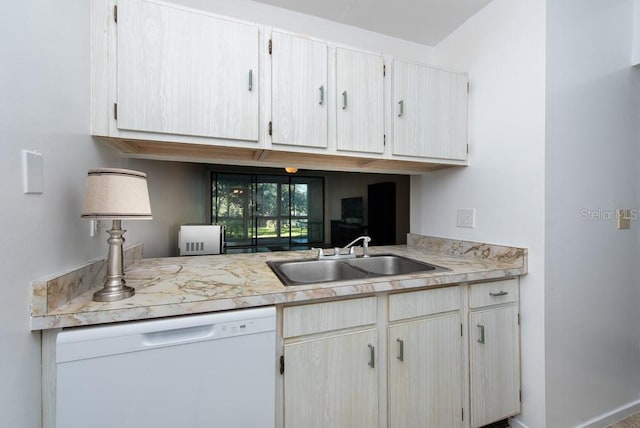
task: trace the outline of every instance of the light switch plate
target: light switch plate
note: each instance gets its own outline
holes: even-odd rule
[[[460,227],[471,228],[475,228],[475,209],[457,209],[457,226]]]
[[[630,229],[631,223],[631,214],[630,209],[617,209],[616,211],[617,229]]]
[[[24,194],[39,194],[43,193],[44,189],[43,160],[42,154],[33,151],[23,150],[22,155],[23,188]]]

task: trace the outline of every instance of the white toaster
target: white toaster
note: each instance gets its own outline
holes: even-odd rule
[[[178,245],[179,255],[183,256],[190,255],[203,255],[220,254],[224,252],[225,242],[225,227],[220,225],[181,225],[178,234]]]

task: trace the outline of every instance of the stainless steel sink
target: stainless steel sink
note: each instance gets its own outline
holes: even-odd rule
[[[267,262],[272,269],[285,285],[297,285],[313,283],[347,280],[362,278],[367,277],[367,272],[352,267],[339,260],[325,260],[308,259],[304,260],[279,262]]]
[[[437,266],[407,258],[394,255],[380,255],[371,257],[351,259],[346,261],[349,265],[366,271],[372,274],[379,275],[392,275],[407,274],[421,272],[434,271],[438,269],[444,269]]]
[[[369,257],[330,260],[324,259],[311,259],[276,261],[268,261],[267,263],[274,272],[286,286],[338,281],[394,275],[399,275],[423,272],[434,272],[445,271],[449,269],[400,256],[389,254],[382,254]]]

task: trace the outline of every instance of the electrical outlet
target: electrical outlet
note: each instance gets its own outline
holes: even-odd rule
[[[460,227],[471,228],[475,228],[475,209],[457,209],[457,226]]]
[[[90,233],[90,237],[94,238],[97,234],[98,228],[99,227],[98,224],[99,220],[93,219],[92,218],[89,222]]]
[[[630,209],[617,209],[616,211],[617,229],[630,229],[631,223],[631,214]]]

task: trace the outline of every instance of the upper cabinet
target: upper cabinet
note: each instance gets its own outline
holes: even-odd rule
[[[118,2],[117,19],[117,129],[160,133],[188,135],[258,141],[258,58],[259,40],[257,26],[221,19],[208,14],[167,4],[141,0]]]
[[[382,56],[348,49],[336,48],[336,62],[337,138],[337,150],[377,153],[384,153],[384,124],[383,116],[384,112],[383,101],[384,89],[383,60]]]
[[[465,74],[453,73],[395,60],[393,78],[384,72],[385,57],[380,53],[368,52],[259,24],[255,24],[157,0],[92,0],[92,42],[91,57],[92,95],[91,132],[129,156],[204,162],[277,167],[288,165],[311,169],[418,174],[449,165],[467,165],[467,78]]]
[[[328,143],[328,105],[327,98],[328,92],[327,45],[321,42],[273,31],[271,40],[272,44],[272,143],[279,144],[326,148]]]
[[[467,160],[467,114],[468,80],[466,74],[450,72],[407,62],[395,60],[393,64],[393,114],[394,134],[393,155],[458,160]]]

